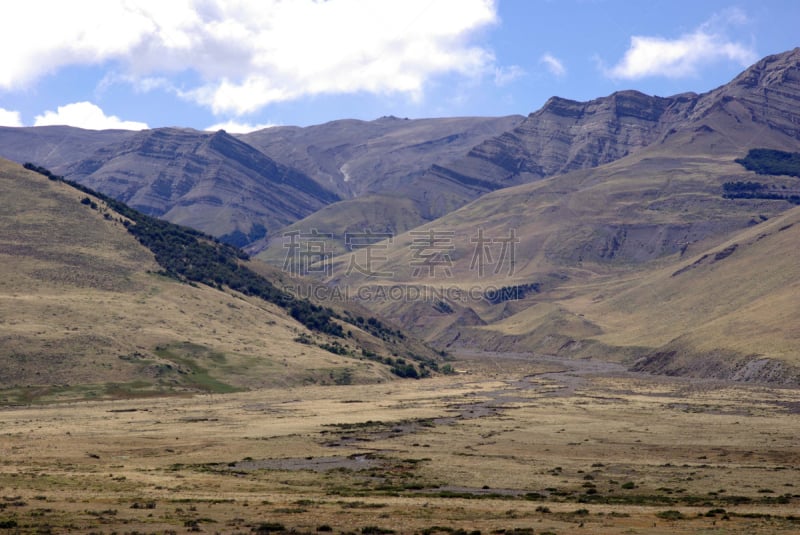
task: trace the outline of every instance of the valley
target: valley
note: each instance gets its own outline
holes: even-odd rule
[[[797,484],[800,390],[630,373],[618,366],[561,358],[498,353],[461,355],[452,363],[457,374],[419,381],[366,385],[291,388],[167,399],[125,400],[8,408],[0,412],[3,496],[0,523],[19,532],[202,532],[467,533],[688,533],[797,533]]]
[[[554,97],[528,116],[347,119],[306,127],[276,126],[244,134],[177,128],[96,131],[62,126],[0,128],[0,531],[12,533],[173,533],[548,534],[799,533],[800,407],[800,125],[800,48],[765,57],[716,90],[661,97],[625,90],[584,102]]]

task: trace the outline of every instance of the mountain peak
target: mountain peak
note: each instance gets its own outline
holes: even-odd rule
[[[760,60],[745,70],[731,82],[731,85],[740,86],[747,88],[768,88],[791,81],[800,81],[800,47],[782,53],[768,56]]]

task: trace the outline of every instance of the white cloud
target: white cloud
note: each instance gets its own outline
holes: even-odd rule
[[[494,84],[498,87],[504,87],[526,74],[524,70],[517,65],[512,65],[508,67],[497,67],[495,70]]]
[[[145,34],[153,29],[153,22],[139,16],[132,16],[121,2],[108,2],[101,0],[87,0],[72,2],[56,2],[44,0],[30,0],[17,3],[5,10],[0,21],[0,48],[8,53],[0,55],[0,88],[11,89],[26,87],[39,78],[64,66],[77,64],[90,65],[127,54],[142,41]]]
[[[473,33],[497,22],[495,0],[386,0],[366,2],[359,0],[310,0],[239,2],[228,0],[85,0],[73,2],[30,0],[20,2],[0,19],[0,47],[16,53],[0,55],[0,88],[13,89],[32,84],[41,77],[68,65],[100,65],[112,62],[129,77],[151,81],[187,71],[201,81],[177,91],[179,95],[211,108],[216,113],[248,114],[270,103],[327,93],[400,93],[420,97],[429,78],[442,73],[479,74],[492,67],[493,55],[470,41]],[[35,29],[36,39],[29,38]]]
[[[224,130],[228,133],[247,133],[276,126],[278,125],[272,123],[254,124],[238,122],[234,120],[229,120],[225,122],[215,124],[206,128],[205,131],[213,131]]]
[[[605,70],[607,77],[623,79],[637,79],[650,76],[662,76],[676,78],[696,75],[703,66],[723,60],[732,61],[744,67],[757,60],[758,56],[751,46],[730,39],[726,33],[728,27],[747,23],[747,17],[741,10],[733,9],[714,16],[694,31],[673,39],[649,36],[632,36],[630,46],[621,60],[613,67]]]
[[[562,61],[557,58],[549,53],[544,53],[540,59],[540,62],[544,64],[549,72],[553,75],[557,77],[562,77],[566,75],[566,69]]]
[[[58,107],[56,111],[46,111],[41,115],[35,117],[34,126],[57,125],[65,125],[94,130],[114,129],[137,130],[147,129],[148,125],[142,122],[124,121],[113,115],[107,116],[99,106],[89,102],[77,102]]]
[[[8,110],[0,108],[0,126],[7,126],[14,127],[23,126],[21,119],[20,112]]]

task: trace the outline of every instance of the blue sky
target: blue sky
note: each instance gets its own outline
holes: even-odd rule
[[[704,92],[725,83],[758,58],[800,46],[800,2],[792,0],[733,1],[511,0],[250,0],[74,0],[70,2],[29,0],[4,4],[0,32],[0,125],[15,126],[62,124],[97,129],[117,127],[135,129],[169,126],[246,131],[275,124],[307,126],[341,118],[374,119],[384,115],[415,118],[448,116],[526,114],[538,109],[552,95],[584,101],[627,88],[664,96],[687,91]]]

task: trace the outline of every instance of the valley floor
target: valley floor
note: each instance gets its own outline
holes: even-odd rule
[[[453,364],[458,374],[430,379],[359,386],[312,387],[178,398],[123,400],[0,409],[0,527],[23,533],[184,533],[323,532],[386,533],[648,533],[800,533],[800,463],[800,390],[629,374],[612,364],[504,354],[461,355]]]

